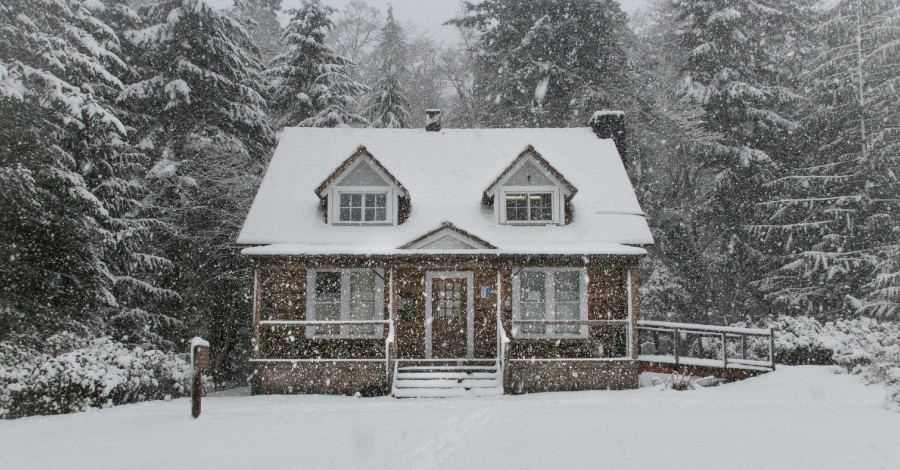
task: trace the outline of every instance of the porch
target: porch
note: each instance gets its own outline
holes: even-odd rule
[[[637,388],[640,373],[646,371],[676,371],[730,378],[775,368],[770,354],[765,360],[758,357],[760,337],[771,341],[771,331],[638,321],[636,265],[632,260],[583,257],[533,257],[528,259],[468,256],[434,260],[427,268],[418,259],[344,260],[340,266],[320,259],[257,267],[254,271],[254,393],[314,393],[411,396],[477,396],[555,391]],[[358,319],[350,305],[371,305],[372,319]],[[368,285],[377,295],[360,299],[360,286]]]

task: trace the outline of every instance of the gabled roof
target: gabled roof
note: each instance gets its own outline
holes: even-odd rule
[[[381,174],[399,188],[404,195],[408,195],[408,193],[399,180],[390,173],[365,147],[360,145],[354,153],[340,164],[315,190],[315,194],[320,198],[325,197],[325,192],[331,184],[338,180],[348,169],[361,159],[367,159],[377,170]]]
[[[441,226],[398,248],[405,249],[430,248],[426,245],[440,240],[444,236],[451,236],[456,239],[467,245],[467,249],[483,249],[492,250],[497,248],[488,242],[475,236],[470,233],[455,226],[449,222],[443,222]]]
[[[466,250],[466,253],[595,254],[641,254],[643,249],[625,246],[653,244],[652,236],[613,140],[597,138],[589,127],[579,128],[508,129],[445,129],[434,133],[419,129],[285,128],[237,240],[240,244],[267,245],[243,250],[248,254],[411,254],[399,247],[448,222],[484,240],[489,240],[496,250]],[[409,216],[403,224],[392,226],[329,226],[321,213],[321,200],[314,190],[322,186],[324,177],[335,174],[360,147],[387,172],[409,193]],[[483,190],[496,181],[529,144],[540,151],[540,157],[579,191],[571,203],[573,218],[567,225],[521,226],[499,224],[494,209],[482,205]]]
[[[538,153],[532,145],[528,145],[496,179],[484,190],[483,197],[489,197],[496,187],[501,184],[524,162],[529,159],[533,159],[542,168],[568,192],[567,196],[570,198],[579,190],[572,184],[557,170]]]

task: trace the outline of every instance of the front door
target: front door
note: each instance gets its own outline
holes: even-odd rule
[[[430,358],[440,359],[447,358],[472,358],[472,317],[473,313],[472,272],[436,272],[429,275],[427,280],[429,284],[429,311],[425,321],[430,320],[430,328],[426,324],[426,333],[429,333]]]

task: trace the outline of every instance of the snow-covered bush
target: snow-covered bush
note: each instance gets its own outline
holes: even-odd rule
[[[885,321],[864,317],[821,323],[809,317],[795,317],[781,316],[769,325],[775,327],[775,349],[778,362],[790,364],[822,364],[831,363],[841,366],[850,373],[859,375],[870,383],[884,383],[888,389],[888,402],[891,407],[900,408],[900,322]]]
[[[54,353],[42,353],[9,343],[0,343],[0,418],[15,418],[23,416],[57,414],[82,411],[92,407],[105,407],[148,400],[183,396],[189,393],[191,366],[173,353],[129,347],[105,337],[89,340],[82,340],[69,336],[57,335],[49,339],[48,350]]]

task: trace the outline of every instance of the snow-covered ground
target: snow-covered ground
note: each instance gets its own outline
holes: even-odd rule
[[[864,385],[854,376],[833,374],[833,366],[780,367],[772,374],[718,387],[682,392],[650,387],[632,391],[554,393],[474,399],[407,400],[321,396],[216,396],[204,398],[202,417],[191,420],[189,401],[151,402],[77,414],[0,421],[0,467],[12,469],[166,469],[170,468],[245,469],[308,468],[312,469],[561,468],[591,468],[694,469],[701,468],[796,469],[900,469],[900,414],[883,408],[884,388]]]

